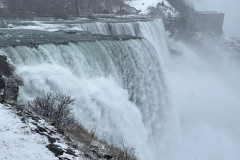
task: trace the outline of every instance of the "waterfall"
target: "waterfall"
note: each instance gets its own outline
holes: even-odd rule
[[[154,20],[150,21],[122,22],[109,22],[87,23],[79,24],[79,26],[77,26],[83,30],[98,34],[111,35],[128,35],[141,37],[145,38],[149,41],[150,41],[157,51],[159,55],[159,58],[162,62],[168,56],[169,50],[168,52],[167,38],[167,34],[164,28],[164,27],[163,23],[161,19],[156,19]]]
[[[175,160],[196,159],[213,160],[218,159],[227,160],[240,158],[239,120],[238,116],[240,103],[239,68],[233,65],[230,52],[220,44],[212,40],[202,37],[196,37],[199,42],[196,46],[169,39],[160,18],[151,21],[119,22],[101,22],[77,24],[83,30],[98,34],[111,35],[129,35],[143,37],[143,39],[125,40],[103,40],[88,42],[70,43],[66,45],[44,44],[33,48],[24,46],[8,47],[0,49],[16,67],[19,74],[23,77],[25,85],[21,88],[20,99],[30,100],[37,96],[43,91],[52,91],[65,93],[77,98],[73,111],[75,116],[89,129],[94,129],[98,135],[117,145],[122,137],[126,145],[135,147],[141,159],[146,160]]]
[[[157,19],[152,21],[142,22],[114,23],[108,23],[86,24],[90,27],[81,26],[83,30],[109,35],[118,35],[123,34],[143,37],[149,41],[155,48],[159,57],[159,61],[163,62],[165,72],[164,76],[167,80],[166,84],[169,90],[169,100],[170,102],[168,110],[164,110],[165,114],[167,111],[172,115],[167,115],[171,120],[165,121],[161,120],[164,125],[168,125],[167,131],[164,131],[165,134],[160,133],[160,137],[165,140],[161,142],[159,137],[154,137],[155,142],[151,144],[151,154],[154,154],[154,159],[176,160],[195,159],[213,160],[220,159],[226,160],[231,159],[240,159],[240,138],[239,140],[240,129],[238,123],[240,122],[238,117],[240,102],[239,67],[234,66],[230,52],[215,39],[210,39],[206,36],[196,37],[199,42],[196,46],[187,44],[184,42],[171,40],[169,41],[165,32],[164,28],[160,19]],[[168,46],[169,46],[174,53],[169,53]]]
[[[74,115],[89,129],[95,129],[98,136],[105,138],[113,143],[118,144],[122,137],[124,141],[128,146],[134,146],[144,159],[152,159],[149,149],[148,142],[150,137],[157,136],[164,126],[161,122],[165,118],[166,102],[165,85],[161,62],[158,59],[158,55],[154,47],[147,40],[141,39],[136,40],[118,41],[105,41],[70,43],[67,45],[58,45],[50,44],[40,45],[36,48],[32,48],[24,46],[11,47],[1,48],[1,50],[16,67],[18,72],[23,78],[25,86],[21,88],[20,99],[29,100],[39,95],[43,91],[48,91],[61,92],[69,94],[77,99],[74,109]]]

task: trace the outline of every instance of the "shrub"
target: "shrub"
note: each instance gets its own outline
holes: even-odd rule
[[[72,119],[72,113],[71,115],[72,106],[74,103],[75,99],[74,99],[70,96],[59,93],[47,92],[49,93],[42,93],[42,95],[41,97],[37,97],[32,101],[28,103],[28,108],[37,114],[42,116],[46,118],[52,122],[58,127],[62,129],[64,129]]]
[[[83,123],[78,122],[77,120],[73,119],[73,120],[70,124],[65,130],[65,132],[75,139],[76,140],[84,144],[88,147],[92,144],[93,140],[97,140],[96,135],[95,137],[95,132],[94,130],[90,131],[89,131],[85,128],[84,127],[82,124]]]
[[[102,158],[108,159],[105,156],[113,157],[111,159],[116,158],[119,160],[137,160],[135,149],[130,147],[125,147],[122,139],[121,146],[123,147],[117,147],[113,145],[109,145],[107,141],[99,139],[96,135],[94,130],[89,131],[76,119],[74,117],[71,113],[72,108],[71,107],[76,100],[69,96],[59,93],[47,92],[49,93],[44,93],[39,97],[37,97],[32,101],[28,103],[28,108],[32,111],[41,116],[47,120],[55,123],[56,127],[60,130],[71,139],[75,141],[70,141],[70,145],[71,145],[81,150],[86,155],[92,152],[92,154],[96,154]],[[102,155],[101,151],[104,147],[103,153]],[[109,155],[104,152],[107,151]],[[79,142],[81,143],[79,146]]]
[[[57,10],[54,15],[55,20],[56,19],[60,19],[67,20],[71,17],[70,16],[65,10]]]
[[[138,156],[137,158],[135,148],[131,147],[125,147],[123,140],[123,138],[120,143],[121,145],[121,147],[117,147],[113,145],[108,146],[109,151],[111,154],[112,152],[114,156],[119,160],[138,160]]]

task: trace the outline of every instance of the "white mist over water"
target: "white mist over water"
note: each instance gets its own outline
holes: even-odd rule
[[[181,159],[179,160],[190,159],[218,160],[239,159],[240,157],[240,143],[239,139],[240,129],[239,125],[240,120],[238,114],[240,110],[240,95],[239,84],[233,84],[224,76],[233,76],[228,78],[239,79],[237,74],[232,75],[227,73],[233,69],[230,64],[224,64],[224,61],[218,62],[222,55],[217,53],[215,55],[215,62],[214,60],[208,64],[208,57],[203,57],[207,59],[202,59],[197,55],[205,54],[204,56],[211,53],[194,52],[193,50],[189,50],[181,46],[176,46],[184,55],[175,59],[174,60],[175,65],[171,65],[166,72],[169,78],[169,87],[171,91],[171,99],[172,105],[176,111],[176,116],[179,117],[179,136],[177,141],[172,142],[172,149],[169,154],[169,159]]]
[[[9,47],[1,49],[16,66],[19,72],[24,78],[25,86],[21,90],[21,98],[26,99],[31,99],[39,95],[42,90],[46,91],[50,90],[69,94],[77,98],[74,112],[88,129],[96,129],[97,136],[103,136],[117,145],[122,137],[127,145],[135,147],[141,158],[145,160],[196,160],[238,160],[240,156],[240,129],[239,125],[240,120],[238,116],[240,109],[240,89],[238,69],[230,60],[231,55],[217,44],[209,40],[198,46],[194,46],[168,39],[160,19],[152,22],[144,22],[105,24],[90,24],[93,28],[85,27],[95,33],[102,32],[102,34],[120,34],[141,35],[148,40],[82,42],[77,44],[61,45],[41,45],[37,48],[21,47]],[[169,54],[167,43],[171,49],[182,54],[174,55]]]

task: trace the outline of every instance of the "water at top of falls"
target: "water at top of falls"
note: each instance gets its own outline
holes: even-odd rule
[[[156,20],[141,22],[143,21],[129,22],[124,22],[118,23],[114,22],[105,22],[91,23],[79,24],[79,27],[86,31],[90,31],[90,32],[98,34],[111,35],[128,35],[141,37],[145,38],[150,41],[157,51],[159,55],[159,59],[163,62],[163,59],[166,60],[168,56],[169,51],[168,50],[167,38],[167,34],[164,28],[164,27],[163,23],[161,19],[154,19]]]

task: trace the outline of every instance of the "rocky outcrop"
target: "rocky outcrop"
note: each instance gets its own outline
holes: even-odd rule
[[[214,12],[196,12],[191,18],[189,22],[190,22],[189,25],[194,31],[205,32],[212,32],[218,34],[224,33],[222,27],[223,29],[224,18],[225,14],[224,13]]]
[[[21,82],[20,78],[18,79],[17,76],[14,75],[15,68],[13,66],[8,63],[7,58],[4,54],[0,54],[0,75],[2,76],[1,80],[2,79],[1,83],[5,83],[0,85],[3,86],[5,86],[0,88],[2,90],[3,94],[1,97],[1,101],[8,103],[16,103],[17,101],[19,91],[19,87],[20,83],[19,84],[18,81],[19,79]]]
[[[222,34],[223,32],[223,26],[225,13],[213,12],[192,12],[191,14],[187,16],[179,15],[172,17],[168,17],[167,19],[163,19],[163,20],[166,30],[168,30],[172,35],[177,34],[184,34],[192,32],[201,32],[205,33]]]
[[[19,90],[19,86],[15,80],[14,78],[6,78],[5,81],[6,85],[4,95],[4,102],[9,103],[16,103],[17,101]]]

